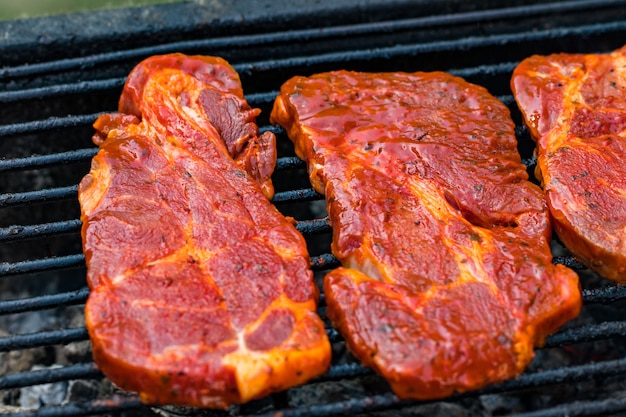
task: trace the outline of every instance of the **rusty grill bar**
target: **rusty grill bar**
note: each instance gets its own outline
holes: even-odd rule
[[[272,130],[281,144],[275,177],[277,191],[273,201],[285,214],[302,213],[302,207],[324,199],[308,186],[303,162],[294,156],[283,129],[268,124],[267,117],[279,85],[290,76],[340,68],[363,70],[444,70],[485,86],[511,109],[522,157],[530,173],[534,169],[533,146],[508,88],[509,75],[519,60],[532,53],[570,52],[605,52],[621,46],[626,38],[626,4],[619,0],[531,2],[513,1],[506,7],[486,3],[468,11],[459,1],[410,3],[400,0],[388,6],[366,5],[357,15],[371,15],[371,19],[311,25],[309,14],[295,12],[276,24],[281,30],[269,30],[257,21],[249,26],[224,25],[226,35],[217,37],[191,31],[186,39],[100,51],[69,51],[67,56],[43,55],[39,63],[16,62],[0,70],[0,124],[0,178],[0,212],[0,254],[0,289],[5,282],[35,283],[54,277],[74,276],[69,287],[50,293],[36,292],[20,298],[7,298],[0,292],[0,318],[73,307],[81,308],[90,293],[84,282],[84,257],[78,248],[80,225],[76,198],[78,181],[87,171],[90,160],[97,151],[90,142],[91,124],[102,112],[113,111],[126,74],[139,60],[154,54],[177,52],[222,55],[239,71],[250,105],[261,108],[260,131]],[[590,273],[567,252],[558,252],[553,260],[581,272],[585,310],[600,309],[599,318],[590,323],[576,323],[549,337],[543,351],[568,351],[600,341],[616,346],[616,356],[595,358],[593,348],[575,363],[544,369],[531,369],[518,378],[479,391],[454,396],[443,402],[459,404],[492,395],[526,397],[549,387],[626,377],[626,312],[626,286],[611,284]],[[389,390],[379,389],[359,397],[293,405],[287,394],[278,394],[229,411],[185,410],[186,414],[201,416],[225,416],[229,415],[307,417],[392,411],[400,415],[423,405],[436,405],[440,402],[400,401]],[[626,411],[626,390],[586,396],[584,392],[547,405],[504,414],[529,417],[615,415]],[[12,416],[82,416],[151,410],[134,395],[115,395],[108,398],[46,406],[30,411],[13,411]],[[78,362],[55,368],[0,374],[0,393],[30,386],[65,381],[103,379],[94,362]],[[88,335],[84,325],[0,336],[0,354],[87,341]],[[312,247],[313,270],[320,274],[339,265],[328,247],[330,229],[326,217],[300,216],[296,224]],[[306,385],[312,386],[377,377],[359,364],[334,362],[326,375]],[[46,217],[47,206],[59,205],[68,215]],[[326,328],[332,343],[341,346],[344,341],[334,329]],[[36,186],[29,179],[39,174],[53,179]],[[390,18],[377,21],[375,12],[382,11],[381,16]],[[154,34],[172,29],[156,27]],[[13,142],[24,149],[13,150]],[[320,314],[325,309],[322,295]],[[298,177],[294,183],[284,179]],[[55,147],[58,138],[64,145]]]

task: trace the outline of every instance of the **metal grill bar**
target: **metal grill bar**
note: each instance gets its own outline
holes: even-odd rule
[[[53,201],[76,197],[78,189],[77,185],[74,186],[60,187],[41,190],[17,193],[0,194],[0,208],[24,205],[34,203],[38,203],[50,201]]]
[[[81,267],[85,266],[85,262],[84,254],[79,254],[32,260],[10,263],[6,262],[0,263],[0,277],[7,276],[40,272],[70,268]],[[331,254],[323,254],[318,256],[312,257],[312,268],[315,270],[324,270],[330,268],[339,266],[339,261]]]
[[[83,115],[74,115],[62,117],[51,117],[47,119],[13,124],[0,125],[0,137],[22,135],[43,132],[51,130],[68,128],[91,125],[98,117],[106,112]],[[259,132],[271,131],[275,133],[285,133],[283,128],[276,126],[265,126],[259,128]]]
[[[340,264],[339,260],[333,255],[329,253],[325,253],[327,254],[322,254],[317,256],[313,256],[311,260],[311,267],[313,271],[321,271],[338,267]]]
[[[626,285],[608,285],[600,288],[588,289],[582,289],[582,296],[585,304],[600,303],[608,303],[616,301],[626,299]]]
[[[89,339],[86,327],[79,328],[68,329],[7,337],[0,339],[0,351],[6,351],[58,344],[65,344]],[[583,326],[558,333],[549,337],[546,343],[546,347],[554,347],[606,339],[616,336],[626,336],[626,322],[606,322],[601,324]],[[323,376],[314,381],[318,382],[372,374],[371,370],[355,363],[335,365]],[[334,342],[341,340],[336,331],[330,327],[330,333],[335,333],[335,338],[330,335]]]
[[[13,374],[0,377],[0,389],[10,389],[23,387],[27,386],[66,381],[74,379],[89,379],[98,378],[103,376],[101,372],[94,363],[88,363],[84,364],[79,364],[71,365],[59,368],[51,368]]]
[[[298,231],[303,234],[306,235],[329,232],[332,230],[329,224],[328,218],[324,218],[320,219],[316,219],[304,221],[299,221],[295,226]]]
[[[559,406],[536,411],[511,415],[511,417],[563,417],[604,416],[612,415],[617,412],[626,411],[626,398],[620,398],[616,399],[610,398],[608,399],[593,401],[579,401]]]
[[[16,335],[0,338],[0,352],[4,352],[13,350],[33,348],[42,346],[46,346],[58,344],[67,344],[73,342],[87,340],[89,336],[86,327],[76,328],[48,331],[44,331],[30,334]]]
[[[78,194],[78,185],[55,188],[50,188],[43,190],[20,193],[0,194],[0,208],[31,203],[36,203],[67,198],[75,198]],[[299,190],[293,190],[277,192],[272,199],[272,203],[280,203],[298,201],[309,201],[322,199],[325,197],[310,188]],[[10,234],[16,234],[15,230],[0,230],[0,237],[3,233]],[[27,227],[25,226],[11,226],[14,228]]]
[[[80,254],[63,256],[48,258],[10,263],[6,262],[0,263],[0,277],[5,276],[17,275],[71,268],[80,267],[84,267],[84,254]]]
[[[0,103],[10,103],[19,101],[34,100],[40,100],[46,98],[60,95],[75,94],[83,94],[115,89],[120,88],[125,81],[125,77],[101,80],[81,81],[75,83],[71,83],[41,87],[11,91],[4,91],[0,93]]]
[[[543,40],[548,38],[573,36],[584,37],[622,31],[626,30],[626,22],[615,22],[611,23],[593,24],[569,28],[550,29],[519,33],[467,38],[387,47],[327,53],[303,57],[293,57],[281,59],[272,59],[256,62],[232,65],[239,74],[251,74],[298,67],[310,67],[323,64],[342,64],[353,61],[363,61],[380,60],[403,56],[407,57],[436,52],[453,51],[482,48],[507,44],[511,45]],[[24,100],[38,99],[67,94],[82,94],[121,88],[126,78],[111,78],[113,79],[86,81],[12,91],[0,92],[0,103],[7,103]],[[258,99],[267,100],[267,93],[259,93]]]
[[[79,232],[82,224],[82,222],[78,219],[28,226],[16,225],[0,229],[0,242],[23,240],[36,238],[59,234],[63,234]],[[304,234],[308,234],[326,232],[331,230],[327,218],[322,219],[303,220],[296,223],[296,229]],[[302,198],[298,192],[293,195],[286,191],[285,196],[281,201],[289,201],[296,200],[305,201],[324,198],[315,192],[314,198]]]
[[[557,256],[555,257],[554,257],[552,262],[556,264],[562,264],[572,269],[579,270],[585,269],[585,266],[581,264],[572,256]]]
[[[82,149],[46,155],[40,155],[21,158],[17,158],[5,160],[0,160],[0,172],[5,172],[26,169],[36,169],[48,166],[88,160],[94,157],[99,149],[95,148],[89,148],[87,149]]]
[[[450,401],[469,396],[507,392],[556,384],[580,382],[588,379],[590,375],[599,378],[619,375],[626,372],[626,358],[584,365],[564,367],[553,370],[523,374],[517,378],[473,393],[451,396]],[[414,405],[424,404],[428,402],[406,401],[399,400],[394,394],[383,394],[325,404],[300,407],[296,409],[275,410],[271,412],[254,415],[258,417],[274,417],[278,411],[282,417],[318,417],[336,415],[348,415],[374,411],[382,409],[392,409]]]
[[[0,228],[0,242],[29,239],[57,234],[72,233],[80,230],[81,224],[81,220],[76,219],[57,222],[24,226],[20,225],[16,225],[5,228]]]
[[[0,315],[12,314],[58,307],[82,304],[86,301],[89,294],[89,288],[85,288],[75,291],[54,294],[14,300],[8,300],[0,301]]]
[[[617,321],[613,322],[606,322],[569,329],[554,334],[547,338],[545,347],[556,347],[605,339],[616,336],[626,336],[626,322],[622,321]]]
[[[597,10],[603,7],[608,7],[621,4],[621,0],[584,0],[553,3],[528,5],[515,7],[422,17],[401,20],[336,26],[322,29],[306,29],[256,35],[233,36],[224,38],[213,38],[198,40],[184,41],[134,49],[97,54],[84,57],[66,59],[6,68],[0,72],[0,79],[13,78],[71,70],[92,68],[99,65],[128,60],[135,60],[144,57],[176,50],[181,52],[202,49],[207,50],[234,47],[238,48],[288,42],[299,42],[339,38],[366,34],[371,35],[421,28],[477,23],[497,19],[515,19],[532,16],[585,10],[590,9]]]
[[[143,408],[147,407],[136,397],[129,397],[115,396],[110,399],[67,404],[60,406],[45,406],[37,410],[32,411],[9,414],[9,416],[16,417],[67,417],[104,414],[111,413],[115,413]]]
[[[239,73],[250,74],[257,72],[265,72],[298,67],[311,67],[323,64],[343,64],[354,61],[386,60],[390,58],[402,56],[407,57],[438,52],[478,49],[491,46],[512,45],[544,40],[550,38],[562,38],[570,36],[585,37],[623,31],[626,30],[626,22],[613,22],[615,23],[594,24],[575,27],[541,30],[529,32],[478,37],[471,37],[449,41],[439,41],[407,45],[399,45],[390,47],[337,52],[316,55],[309,57],[295,57],[283,59],[275,59],[252,63],[242,64],[235,66]]]
[[[275,194],[272,200],[273,203],[280,203],[296,201],[310,201],[323,199],[324,197],[311,188],[309,189],[292,190],[276,193]]]
[[[297,157],[283,157],[277,159],[276,170],[281,170],[301,168],[305,167],[304,161]]]
[[[587,379],[590,375],[599,378],[618,375],[626,371],[626,358],[577,366],[564,367],[553,370],[524,374],[515,379],[483,389],[478,394],[490,394],[539,387],[552,384],[577,382]],[[392,394],[385,394],[321,405],[315,405],[293,409],[279,410],[282,416],[316,416],[375,411],[378,406],[395,408],[401,406],[422,404],[426,402],[406,401],[400,401]],[[103,376],[94,363],[89,363],[16,374],[0,377],[0,389],[18,388],[25,386],[56,382],[80,378],[97,378]],[[314,382],[321,382],[367,375],[373,372],[357,364],[347,364],[331,367],[328,373]],[[467,396],[472,394],[455,395],[451,400]],[[260,414],[264,416],[274,416],[275,411],[270,414]]]
[[[0,229],[0,242],[23,240],[48,236],[58,234],[63,234],[79,232],[82,224],[82,222],[78,219],[28,226],[16,225]],[[304,220],[300,221],[296,224],[296,228],[303,234],[307,234],[325,232],[331,230],[327,219],[315,219],[311,220]],[[287,196],[280,201],[289,201],[294,200],[309,201],[300,197],[300,193],[296,192],[293,197],[290,192],[282,193]],[[316,194],[316,198],[310,198],[309,200],[324,198]]]
[[[64,128],[68,128],[89,125],[93,123],[97,117],[104,113],[94,113],[96,114],[80,115],[74,115],[62,117],[53,117],[43,120],[39,120],[28,122],[3,125],[0,125],[0,137],[10,136],[34,133]]]
[[[78,190],[78,185],[73,186],[59,187],[20,193],[14,193],[0,194],[0,208],[36,203],[72,198],[76,198]],[[305,167],[304,162],[296,157],[277,158],[276,171],[299,168]],[[285,195],[279,192],[274,197],[274,202],[279,201],[292,201],[298,198],[297,194],[290,194],[288,191]],[[88,155],[92,152],[85,151],[79,159],[88,160],[93,157]],[[50,154],[58,160],[63,158],[58,154]],[[10,160],[6,160],[8,165],[18,165],[18,163],[13,164]],[[44,156],[44,160],[48,161],[48,156]],[[307,191],[303,194],[306,194],[311,191]],[[98,150],[93,150],[94,154]]]

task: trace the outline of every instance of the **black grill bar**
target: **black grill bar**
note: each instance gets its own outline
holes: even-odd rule
[[[38,410],[7,414],[12,417],[64,417],[105,414],[115,412],[121,412],[136,409],[147,408],[135,397],[124,397],[116,396],[111,399],[69,404],[51,407],[43,407]],[[559,417],[568,416],[572,417],[595,416],[601,415],[606,416],[613,413],[626,410],[626,399],[609,399],[595,401],[579,402],[528,413],[516,414],[511,417]],[[391,406],[398,407],[402,404],[390,395],[388,396],[379,396],[367,403],[357,404],[362,411],[373,411]],[[301,416],[290,410],[283,410],[281,415],[288,417]],[[348,402],[343,402],[342,407],[354,413],[354,407]],[[308,416],[312,415],[319,416],[326,415],[323,411],[304,415]],[[333,407],[334,415],[341,414],[337,407]],[[290,412],[284,415],[285,411]]]
[[[79,219],[70,220],[29,226],[16,225],[5,228],[0,228],[0,242],[12,241],[30,239],[59,234],[63,234],[79,232],[81,227],[82,223]],[[327,217],[322,219],[304,220],[298,222],[296,225],[297,230],[304,234],[320,233],[330,231]],[[292,197],[292,193],[286,192],[280,194],[285,194],[293,198],[283,199],[280,201],[289,201],[293,200],[308,201],[307,199],[301,197],[297,192]],[[315,198],[309,200],[324,198],[316,194]]]
[[[86,327],[48,331],[0,338],[0,352],[69,343],[88,339],[88,333]],[[546,342],[546,348],[574,345],[574,344],[608,339],[617,336],[622,337],[626,336],[626,321],[606,322],[593,325],[587,325],[563,331],[550,336]],[[319,382],[371,374],[370,370],[356,363],[334,365],[325,375],[315,380]],[[334,328],[326,328],[332,342],[338,342],[343,340]]]
[[[73,342],[87,340],[89,336],[86,327],[74,328],[39,332],[35,333],[20,335],[16,335],[0,338],[0,352],[4,352],[13,350],[33,348],[43,346],[47,346],[59,344],[67,344]]]
[[[75,291],[60,293],[14,300],[6,300],[0,301],[0,315],[13,314],[40,310],[65,306],[77,305],[85,303],[89,294],[89,288],[84,288]]]
[[[553,258],[553,263],[557,264],[562,264],[572,269],[579,270],[585,269],[585,267],[581,264],[572,256],[557,256]]]
[[[380,395],[375,395],[364,398],[352,399],[324,404],[301,407],[294,409],[288,409],[280,410],[280,417],[315,417],[347,415],[355,415],[360,413],[399,408],[399,407],[413,405],[419,403],[408,401],[402,401],[392,394],[382,394]],[[276,417],[275,413],[269,412],[262,414],[256,414],[257,417]]]
[[[439,41],[407,45],[400,45],[384,48],[366,49],[328,53],[307,57],[298,57],[269,60],[239,65],[234,67],[241,73],[248,74],[294,68],[311,67],[318,65],[327,64],[341,65],[353,61],[362,61],[385,60],[396,57],[409,57],[438,52],[448,52],[477,49],[493,46],[509,45],[513,47],[517,44],[539,41],[552,38],[562,38],[570,36],[585,37],[623,31],[626,30],[626,22],[616,22],[612,23],[594,24],[568,28],[563,28],[540,30],[520,33],[496,35],[480,37],[470,37],[462,39]]]
[[[13,263],[6,262],[0,263],[0,277],[39,272],[78,267],[84,266],[84,254],[76,254],[33,260],[22,261]],[[314,270],[324,270],[339,266],[339,262],[332,254],[328,253],[312,257],[312,266]],[[626,297],[626,296],[620,293],[626,291],[620,291],[618,300]],[[313,226],[313,228],[317,229],[318,225]],[[320,231],[316,230],[315,233]]]
[[[93,123],[98,116],[103,113],[95,113],[97,114],[77,115],[73,115],[62,117],[53,117],[43,120],[39,120],[28,122],[3,125],[0,125],[0,137],[20,135],[41,132],[58,129],[89,125]]]
[[[22,158],[17,158],[4,160],[0,160],[0,172],[5,172],[26,169],[35,169],[50,166],[74,162],[78,162],[88,160],[97,154],[97,148],[88,148],[86,149],[82,149],[45,155],[39,155]]]
[[[72,220],[26,226],[18,225],[12,226],[5,228],[0,228],[0,242],[29,239],[56,234],[72,233],[80,230],[81,224],[81,220],[76,219]]]
[[[76,197],[79,186],[75,185],[73,186],[59,187],[41,190],[18,193],[9,193],[0,195],[0,208],[24,205],[34,203],[38,203],[66,199]]]
[[[17,262],[13,263],[5,262],[0,263],[0,277],[7,276],[25,274],[71,268],[84,267],[84,254],[80,254],[63,256]]]
[[[316,256],[311,257],[311,267],[313,271],[321,271],[338,267],[340,264],[339,260],[333,255],[329,253],[325,253],[327,254],[323,254]]]
[[[513,48],[515,44],[533,42],[553,38],[573,36],[580,37],[586,37],[624,31],[626,30],[626,22],[611,22],[607,23],[585,25],[574,27],[565,27],[510,34],[503,34],[479,37],[470,37],[462,39],[437,41],[424,43],[326,53],[310,56],[275,59],[232,65],[241,74],[252,74],[260,72],[267,72],[285,69],[304,68],[327,64],[341,65],[353,61],[361,61],[384,60],[395,57],[411,57],[423,54],[439,52],[450,52],[504,45],[509,45]],[[0,92],[0,103],[7,103],[24,100],[30,100],[70,94],[82,94],[116,89],[120,89],[124,82],[125,77],[100,80],[86,81],[11,91]],[[264,101],[268,99],[268,93],[261,93],[257,96]]]
[[[135,60],[152,55],[166,53],[173,51],[189,51],[247,47],[289,42],[305,42],[366,34],[371,35],[423,28],[476,23],[497,19],[518,19],[524,17],[585,10],[620,5],[621,0],[583,0],[558,3],[537,4],[488,10],[473,11],[462,13],[430,16],[399,20],[336,26],[322,29],[305,29],[255,35],[232,36],[225,38],[215,38],[168,43],[147,47],[98,54],[77,58],[65,59],[6,68],[0,71],[0,79],[13,78],[71,70],[92,68],[99,65],[128,60]]]
[[[546,341],[545,347],[558,347],[577,343],[588,342],[605,339],[617,336],[621,337],[626,336],[626,322],[622,321],[617,321],[613,322],[606,322],[583,326],[556,333],[548,337]]]
[[[39,100],[60,95],[75,94],[81,94],[97,92],[121,88],[125,80],[125,76],[121,78],[116,78],[101,80],[80,81],[75,83],[71,83],[11,91],[4,91],[0,93],[0,103],[9,103],[28,100]]]
[[[14,193],[0,194],[0,208],[65,199],[76,198],[79,186],[75,185],[74,186],[58,187],[34,191],[30,191],[21,193]],[[286,201],[292,201],[298,199],[300,195],[305,196],[302,198],[315,199],[313,195],[314,191],[312,189],[294,192],[276,193],[273,202]],[[299,168],[306,166],[303,161],[296,157],[277,158],[276,171]],[[89,160],[91,158],[90,154],[95,154],[96,150],[84,150],[79,159]],[[59,154],[51,154],[50,156],[40,157],[47,161],[49,157],[57,160],[61,159],[63,163],[69,162],[62,158]],[[13,160],[6,160],[8,165],[18,165],[19,162],[12,163]]]
[[[526,373],[512,380],[492,386],[474,393],[455,395],[448,400],[452,401],[470,396],[516,391],[563,383],[573,383],[588,380],[592,374],[594,378],[604,378],[619,375],[626,372],[626,358],[606,361],[605,362],[566,367],[534,373]],[[361,398],[318,405],[305,406],[294,409],[275,410],[271,412],[260,414],[255,414],[256,417],[275,417],[277,412],[283,417],[316,417],[355,414],[376,411],[382,409],[391,409],[428,403],[429,402],[406,401],[399,400],[395,395],[389,393]]]
[[[479,394],[487,394],[533,388],[558,383],[578,382],[592,375],[597,378],[603,378],[620,374],[626,370],[626,358],[577,366],[564,367],[552,370],[524,374],[515,379],[481,390]],[[103,376],[94,363],[88,363],[21,373],[0,377],[0,389],[8,389],[80,378],[97,378]],[[333,415],[349,411],[351,412],[374,411],[378,406],[395,407],[419,403],[414,401],[408,402],[398,400],[392,393],[382,395],[322,405],[317,405],[291,410],[281,410],[282,416],[306,416]],[[86,340],[88,336],[85,327],[54,332],[45,332],[42,337],[37,334],[11,337],[15,340],[14,348],[19,349],[45,345],[52,343],[69,343],[75,341]],[[371,370],[355,363],[335,365],[323,376],[311,382],[316,383],[362,376],[372,374]],[[562,341],[567,344],[589,341],[597,334],[590,325],[560,333]],[[603,337],[612,336],[611,329],[614,323],[619,330],[619,334],[623,336],[626,322],[599,324],[605,330]],[[0,340],[0,351],[10,350],[11,344],[3,342],[6,338]],[[579,336],[584,332],[591,332],[592,338]],[[460,398],[468,394],[455,396]]]
[[[611,398],[595,401],[579,401],[567,404],[531,412],[515,414],[510,417],[561,417],[565,416],[570,417],[599,416],[608,416],[621,411],[626,411],[626,398]]]
[[[276,193],[275,194],[272,200],[273,203],[280,203],[296,201],[307,201],[320,200],[324,198],[324,197],[311,188],[307,188],[309,189],[292,190]]]
[[[129,411],[147,407],[140,402],[137,397],[131,397],[115,396],[109,399],[86,402],[79,402],[67,404],[59,406],[45,406],[37,410],[8,414],[13,417],[65,417],[106,414],[111,413],[116,416],[118,412]]]
[[[73,115],[62,117],[53,117],[43,120],[37,120],[28,122],[2,125],[0,125],[0,137],[22,135],[43,132],[58,129],[92,125],[99,115],[105,114],[104,112],[84,115]],[[259,132],[271,131],[275,133],[284,133],[283,128],[276,126],[265,126],[259,128]],[[260,98],[266,100],[265,96]]]
[[[582,292],[583,299],[585,304],[602,303],[608,303],[616,301],[626,299],[626,285],[608,285],[600,288],[590,289],[583,289]]]
[[[283,157],[277,159],[276,170],[280,170],[293,169],[305,167],[304,161],[297,157]]]
[[[18,388],[33,385],[37,385],[77,379],[90,379],[102,377],[102,373],[93,362],[92,363],[77,364],[56,368],[51,368],[13,374],[0,377],[0,389],[7,389]]]
[[[62,256],[40,259],[23,261],[12,263],[6,262],[0,263],[0,277],[49,271],[63,269],[81,267],[85,267],[85,261],[84,254],[79,254]],[[312,257],[312,268],[315,270],[323,270],[339,266],[339,262],[332,254],[324,254]]]
[[[328,218],[320,218],[322,219],[317,219],[305,221],[299,221],[295,226],[297,230],[301,233],[305,235],[310,235],[312,234],[330,232],[331,229]]]
[[[562,383],[571,383],[587,380],[592,374],[594,378],[604,378],[619,375],[626,371],[626,358],[575,366],[562,367],[557,369],[523,374],[517,378],[481,390],[477,395],[498,393],[515,391]],[[100,378],[102,374],[94,363],[88,363],[21,373],[0,377],[0,389],[20,388],[25,386],[64,381],[81,378]],[[284,416],[310,416],[335,415],[339,413],[350,412],[374,411],[375,407],[382,404],[386,407],[393,407],[422,404],[416,401],[400,401],[392,394],[383,394],[357,399],[321,405],[314,405],[293,410],[288,409],[273,411],[271,415],[278,411]],[[311,382],[315,383],[357,377],[372,374],[372,371],[357,364],[333,365],[326,375]],[[451,400],[459,399],[472,394],[455,395]]]

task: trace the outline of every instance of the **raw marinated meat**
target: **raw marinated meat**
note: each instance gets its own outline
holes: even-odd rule
[[[626,47],[608,54],[555,54],[547,56],[533,56],[522,61],[512,75],[511,86],[516,100],[532,136],[537,144],[538,161],[536,175],[542,182],[556,233],[569,250],[585,265],[605,277],[626,284],[626,167],[624,163],[626,150]]]
[[[581,299],[577,274],[562,265],[551,264],[551,229],[547,207],[540,188],[530,182],[519,155],[508,109],[483,88],[445,73],[363,73],[340,71],[293,78],[283,85],[270,116],[272,122],[282,125],[295,145],[296,154],[306,161],[313,188],[325,195],[333,233],[331,250],[343,265],[325,275],[324,286],[328,317],[346,339],[347,346],[362,362],[384,376],[400,398],[434,399],[477,388],[519,375],[533,358],[533,347],[542,345],[546,336],[580,313]]]
[[[224,60],[212,57],[190,57],[178,54],[148,58],[133,70],[124,86],[118,114],[102,115],[95,123],[94,141],[101,147],[88,173],[79,185],[83,244],[91,292],[86,305],[86,319],[96,364],[119,387],[138,392],[143,401],[154,404],[166,403],[219,408],[246,401],[299,384],[325,372],[330,362],[330,346],[316,307],[319,292],[312,279],[305,241],[292,225],[268,202],[273,192],[270,178],[276,159],[273,133],[258,134],[255,119],[259,111],[249,107],[244,98],[238,76]]]

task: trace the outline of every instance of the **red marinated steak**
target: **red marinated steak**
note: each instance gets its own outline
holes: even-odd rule
[[[271,115],[271,121],[282,125],[295,145],[296,154],[306,161],[313,187],[326,196],[328,214],[333,228],[332,250],[343,266],[326,275],[324,286],[328,316],[346,339],[347,347],[365,364],[385,377],[400,398],[434,399],[477,388],[519,375],[533,358],[533,347],[542,345],[547,335],[580,313],[581,299],[577,274],[561,265],[553,265],[550,249],[551,231],[549,215],[541,189],[530,182],[520,158],[508,109],[483,88],[445,73],[363,73],[338,71],[305,77],[293,77],[282,86]]]
[[[560,239],[581,262],[605,277],[626,284],[626,150],[626,46],[609,54],[555,54],[547,56],[533,56],[526,59],[514,70],[511,85],[515,98],[537,146],[538,161],[536,175],[542,182],[553,220],[555,230]]]
[[[244,98],[238,75],[222,58],[174,55],[152,57],[139,64],[129,75],[120,100],[119,113],[101,116],[96,122],[94,141],[100,148],[89,173],[79,185],[83,244],[91,291],[86,307],[86,318],[96,364],[119,387],[138,392],[143,401],[220,408],[254,399],[301,383],[325,372],[330,362],[330,348],[321,319],[316,314],[318,291],[309,268],[310,261],[303,237],[269,202],[273,190],[270,178],[276,161],[274,134],[258,135],[255,119],[260,110],[250,108]]]

